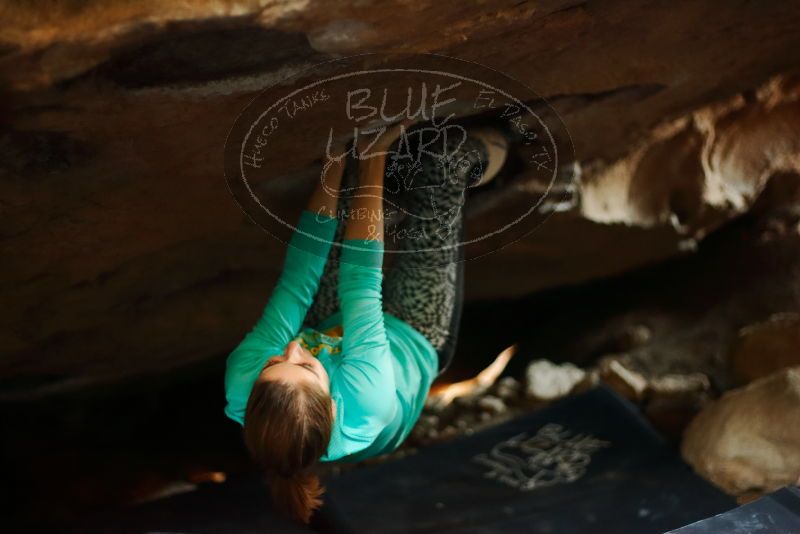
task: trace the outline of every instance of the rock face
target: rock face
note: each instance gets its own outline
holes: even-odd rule
[[[766,492],[797,481],[800,476],[800,367],[794,367],[754,382],[747,387],[729,392],[703,410],[691,423],[686,432],[682,446],[682,455],[702,475],[729,493]]]
[[[733,376],[740,382],[745,384],[762,377],[766,376],[784,368],[800,365],[800,315],[793,313],[775,314],[766,321],[751,325],[741,330],[739,337],[730,355]]]
[[[316,2],[184,1],[111,4],[94,0],[79,5],[20,3],[3,6],[0,38],[0,112],[5,120],[0,133],[0,338],[0,396],[23,397],[171,367],[226,354],[256,319],[280,268],[283,245],[253,226],[230,198],[224,181],[222,154],[226,135],[237,114],[261,89],[298,70],[341,55],[391,51],[432,52],[481,63],[510,75],[548,99],[568,127],[581,170],[570,209],[554,213],[538,231],[467,266],[468,297],[513,296],[610,275],[692,249],[701,237],[748,209],[774,175],[796,179],[800,122],[796,73],[800,62],[800,8],[795,2],[748,3],[676,1],[651,2],[550,0],[526,3],[498,0],[476,4],[450,1],[337,3],[336,9]],[[470,210],[467,226],[471,233],[492,225],[509,205],[527,202],[540,189],[523,166]],[[276,167],[274,185],[289,205],[300,208],[308,183],[289,179]]]

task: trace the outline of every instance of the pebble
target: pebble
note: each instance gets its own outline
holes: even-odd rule
[[[629,350],[640,347],[648,343],[652,337],[652,330],[644,324],[630,325],[625,331],[624,338],[625,343]]]
[[[438,427],[440,421],[438,416],[434,414],[430,414],[428,415],[422,415],[419,420],[419,424],[429,427]]]
[[[502,414],[507,411],[507,407],[504,401],[496,396],[487,395],[480,398],[477,403],[477,407],[483,411],[495,414]]]
[[[453,406],[462,409],[470,409],[474,407],[479,397],[472,395],[467,395],[469,396],[458,397],[453,400]]]
[[[442,431],[439,436],[442,439],[449,439],[454,437],[459,434],[458,430],[452,426],[446,426]]]
[[[629,399],[637,402],[642,400],[647,389],[648,385],[647,379],[641,374],[629,367],[629,364],[625,360],[625,355],[611,355],[602,358],[598,366],[598,371],[601,379],[613,389],[623,396]]]
[[[509,376],[501,378],[496,384],[493,391],[496,396],[505,401],[512,401],[518,397],[522,388],[521,384],[514,378]]]
[[[704,396],[710,391],[711,387],[710,380],[705,374],[699,373],[690,373],[688,374],[671,374],[665,375],[651,379],[648,385],[648,397],[652,400],[679,400],[692,401]]]

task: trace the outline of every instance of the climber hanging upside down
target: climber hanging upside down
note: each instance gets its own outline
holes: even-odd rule
[[[452,358],[460,317],[463,281],[462,208],[466,188],[488,182],[505,159],[504,138],[492,130],[470,130],[466,138],[444,142],[447,166],[423,158],[414,188],[402,194],[411,214],[400,222],[401,229],[414,237],[398,244],[398,254],[384,280],[382,268],[384,253],[384,174],[409,121],[389,128],[377,138],[359,138],[353,147],[359,161],[357,173],[345,173],[345,159],[331,162],[301,215],[287,251],[282,273],[259,320],[228,358],[225,379],[227,416],[243,425],[244,440],[252,456],[266,472],[275,505],[300,521],[308,522],[323,492],[314,468],[318,462],[356,461],[395,450],[406,438],[419,417],[433,379],[445,369]],[[340,224],[337,213],[360,214]],[[348,194],[357,176],[359,195]]]

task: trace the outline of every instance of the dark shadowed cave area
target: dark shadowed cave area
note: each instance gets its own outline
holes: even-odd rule
[[[800,509],[800,358],[800,6],[795,2],[572,0],[458,2],[150,1],[134,3],[94,0],[80,3],[0,2],[0,404],[5,430],[2,445],[8,531],[141,532],[669,532],[716,514],[795,499],[783,509]],[[527,138],[507,125],[495,107],[452,105],[454,121],[468,128],[498,127],[508,139],[507,157],[495,180],[469,191],[464,208],[467,248],[463,310],[453,364],[434,384],[416,427],[396,451],[352,465],[325,466],[326,501],[308,527],[290,523],[271,507],[264,483],[242,440],[241,429],[223,413],[226,358],[256,321],[280,273],[289,233],[265,220],[230,177],[231,142],[252,110],[290,88],[335,75],[343,63],[351,70],[398,67],[410,58],[424,66],[455,65],[525,95],[519,102],[553,131],[560,162],[546,177]],[[320,166],[317,132],[350,126],[320,103],[290,134],[273,141],[282,157],[272,158],[253,189],[280,217],[297,218]],[[528,476],[529,488],[513,482],[497,451],[534,446],[514,440],[523,431],[549,443],[539,451],[562,467],[580,455],[563,482],[534,483],[551,464]],[[797,532],[800,518],[767,511],[775,532]],[[733,518],[726,529],[708,524],[681,532],[746,532]],[[530,207],[531,222],[493,234]],[[403,79],[387,77],[379,89],[404,92]]]

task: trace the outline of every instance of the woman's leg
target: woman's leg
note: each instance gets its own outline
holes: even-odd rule
[[[387,231],[386,241],[392,244],[397,256],[385,279],[383,293],[385,310],[403,320],[422,333],[436,349],[439,356],[439,373],[449,366],[455,346],[461,314],[463,287],[463,247],[457,245],[463,241],[464,230],[462,215],[466,186],[477,181],[488,156],[483,141],[469,138],[455,151],[457,143],[451,143],[447,150],[454,150],[451,162],[441,164],[431,157],[422,158],[422,171],[414,182],[414,188],[404,194],[404,204],[409,213],[394,231]]]

